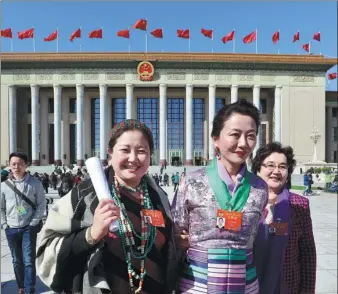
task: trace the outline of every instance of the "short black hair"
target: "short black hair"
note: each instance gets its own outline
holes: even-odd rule
[[[224,126],[224,123],[228,120],[231,115],[236,113],[239,114],[251,117],[255,122],[257,130],[255,134],[258,134],[260,123],[260,111],[250,102],[244,99],[240,99],[233,103],[226,105],[220,109],[214,118],[212,130],[211,135],[212,138],[219,137],[222,130]]]
[[[14,152],[10,154],[9,157],[9,163],[12,157],[17,157],[24,161],[27,165],[28,163],[28,158],[27,154],[26,154],[22,152]]]
[[[293,148],[289,146],[284,146],[284,148],[280,142],[273,142],[263,146],[262,146],[258,149],[254,158],[252,162],[252,166],[251,168],[253,173],[256,174],[260,170],[263,163],[265,159],[273,153],[277,153],[284,154],[286,158],[288,167],[288,177],[287,179],[288,183],[291,183],[291,176],[293,172],[296,165],[296,160],[294,159],[294,155]]]

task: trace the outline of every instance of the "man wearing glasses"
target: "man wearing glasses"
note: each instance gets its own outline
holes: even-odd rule
[[[10,153],[9,159],[11,171],[7,180],[1,183],[1,228],[5,230],[8,245],[11,251],[12,259],[16,280],[19,290],[18,294],[35,294],[36,274],[35,260],[36,258],[36,245],[37,235],[42,227],[42,220],[46,206],[46,202],[45,193],[41,182],[37,179],[31,176],[26,172],[28,159],[26,154],[19,152]]]

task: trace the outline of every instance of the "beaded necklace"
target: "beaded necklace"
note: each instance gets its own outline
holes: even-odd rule
[[[112,196],[117,206],[120,206],[119,234],[126,259],[130,289],[135,293],[139,293],[142,289],[145,275],[146,277],[145,261],[148,254],[151,250],[155,242],[156,236],[156,228],[150,224],[146,224],[143,215],[143,209],[148,209],[152,210],[153,208],[149,195],[146,182],[142,178],[140,186],[135,189],[126,186],[118,182],[118,181],[115,175],[112,187]],[[141,207],[140,215],[141,219],[141,237],[136,231],[128,215],[124,205],[121,200],[120,188],[123,188],[130,192],[134,193],[138,192],[140,197]],[[140,274],[138,275],[133,268],[131,261],[132,257],[141,260],[141,265]],[[133,278],[139,281],[138,289],[134,290]],[[141,243],[140,247],[135,246],[135,237],[139,239]]]

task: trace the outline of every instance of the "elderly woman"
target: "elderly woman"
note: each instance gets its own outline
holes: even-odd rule
[[[112,198],[99,201],[90,179],[83,181],[70,192],[56,203],[51,210],[43,230],[37,256],[37,268],[41,280],[53,290],[57,292],[66,292],[89,294],[105,293],[124,294],[134,293],[153,294],[163,293],[167,294],[172,293],[175,282],[175,259],[176,255],[171,214],[167,195],[156,184],[152,178],[146,175],[154,147],[153,138],[148,127],[136,120],[127,120],[121,122],[113,128],[108,147],[111,167],[106,170],[106,174],[111,191]],[[109,232],[111,222],[118,220],[119,228],[118,232]]]
[[[181,241],[178,245],[181,252],[186,253],[183,264],[176,293],[259,293],[256,271],[252,253],[253,243],[264,208],[267,202],[267,187],[264,181],[248,171],[245,162],[256,145],[258,129],[260,124],[259,110],[244,99],[222,108],[215,117],[211,134],[216,151],[217,157],[213,159],[209,166],[190,173],[185,176],[180,184],[172,205],[175,232],[181,240],[188,238],[188,242]]]
[[[265,211],[264,218],[261,222],[255,244],[255,252],[256,262],[261,294],[306,294],[315,293],[316,269],[316,251],[312,228],[312,224],[308,199],[288,191],[291,184],[291,175],[296,164],[294,158],[293,149],[290,147],[283,147],[279,142],[274,142],[262,147],[258,150],[253,161],[252,170],[268,183],[269,193],[269,197],[268,204]]]

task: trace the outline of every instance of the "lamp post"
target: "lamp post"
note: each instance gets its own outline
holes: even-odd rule
[[[317,157],[317,151],[316,147],[317,143],[321,137],[321,134],[320,134],[318,129],[315,127],[314,126],[312,133],[311,131],[310,137],[314,143],[313,159],[312,161],[314,162],[318,160]]]

